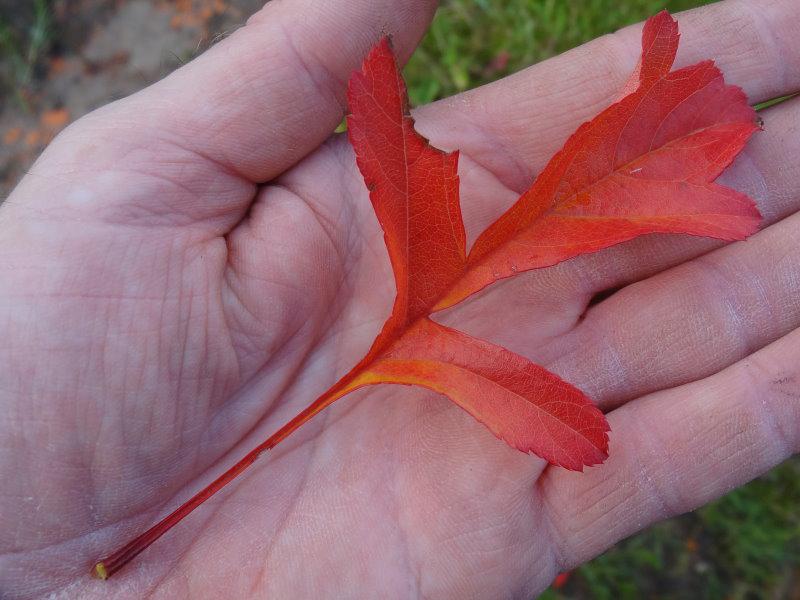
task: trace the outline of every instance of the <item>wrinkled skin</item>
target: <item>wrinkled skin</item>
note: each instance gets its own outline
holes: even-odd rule
[[[800,233],[800,100],[790,101],[762,113],[765,126],[723,180],[754,197],[765,217],[764,229],[746,242],[729,245],[683,236],[652,236],[508,281],[437,318],[524,354],[581,387],[609,414],[612,455],[604,465],[573,474],[511,449],[443,397],[413,388],[384,386],[359,391],[325,411],[107,583],[89,578],[91,562],[149,526],[308,404],[363,354],[390,309],[394,288],[382,237],[346,139],[329,134],[342,117],[345,80],[382,32],[391,32],[400,56],[407,59],[435,9],[427,0],[286,0],[270,4],[240,31],[167,79],[75,122],[51,145],[0,210],[0,476],[0,592],[4,597],[161,598],[528,598],[545,588],[558,572],[576,566],[650,523],[701,505],[773,467],[800,449],[800,267],[796,257]],[[416,111],[419,129],[441,148],[461,148],[462,204],[472,237],[509,204],[577,125],[611,102],[638,59],[640,27],[636,25],[494,84]],[[683,36],[678,65],[714,56],[731,82],[743,86],[753,103],[800,89],[800,7],[795,0],[730,1],[678,16]],[[615,294],[590,304],[597,293],[619,288]]]

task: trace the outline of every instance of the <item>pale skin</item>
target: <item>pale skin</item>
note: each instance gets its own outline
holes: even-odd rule
[[[444,397],[409,387],[380,386],[359,391],[326,410],[107,582],[90,579],[91,563],[156,522],[303,408],[363,355],[390,309],[395,289],[380,231],[346,138],[330,134],[343,115],[345,80],[383,33],[392,33],[401,60],[410,55],[436,7],[426,0],[285,0],[267,5],[246,27],[164,81],[75,122],[54,141],[0,210],[0,478],[0,592],[4,597],[163,598],[529,598],[548,586],[556,574],[591,559],[617,541],[661,519],[696,508],[772,468],[800,450],[800,268],[796,259],[800,238],[800,99],[762,112],[765,124],[723,180],[753,197],[765,217],[763,230],[746,242],[729,245],[683,236],[653,236],[496,285],[473,301],[436,318],[508,347],[550,368],[591,396],[607,414],[612,428],[609,461],[582,474],[555,468],[510,448]],[[462,204],[471,239],[522,191],[575,127],[613,100],[638,59],[640,26],[634,26],[484,88],[415,111],[419,130],[442,149],[461,149]],[[678,16],[682,35],[679,66],[710,57],[756,102],[800,89],[800,7],[795,0],[729,1]],[[619,288],[615,294],[589,306],[596,293]]]

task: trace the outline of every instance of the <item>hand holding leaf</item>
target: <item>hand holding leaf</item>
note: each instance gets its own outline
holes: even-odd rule
[[[479,237],[467,255],[459,199],[458,154],[438,151],[415,131],[408,111],[406,90],[386,38],[368,56],[360,73],[353,74],[349,88],[349,136],[385,238],[398,290],[392,313],[366,356],[316,401],[199,494],[146,533],[95,565],[94,574],[106,579],[251,464],[264,451],[271,448],[331,403],[363,386],[385,383],[420,385],[446,395],[510,445],[575,471],[601,462],[607,457],[609,428],[604,416],[580,390],[521,356],[439,324],[429,317],[433,312],[454,305],[496,281],[651,233],[681,233],[730,240],[742,239],[756,230],[761,216],[745,195],[714,182],[756,130],[755,115],[740,89],[725,84],[718,69],[709,61],[671,72],[678,41],[677,25],[665,11],[645,24],[642,58],[621,99],[577,130],[518,201]]]

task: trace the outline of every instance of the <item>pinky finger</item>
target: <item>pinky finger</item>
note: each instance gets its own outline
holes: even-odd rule
[[[651,394],[617,409],[608,415],[612,428],[610,458],[602,467],[590,469],[586,474],[571,473],[560,469],[548,469],[539,482],[542,500],[546,507],[559,567],[564,570],[589,560],[620,540],[660,520],[695,509],[756,477],[800,451],[800,330],[796,330],[749,357],[708,378],[675,388]]]

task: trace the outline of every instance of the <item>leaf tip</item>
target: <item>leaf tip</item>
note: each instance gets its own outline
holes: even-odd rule
[[[646,20],[644,30],[643,38],[648,34],[654,35],[661,32],[662,28],[666,28],[666,35],[671,36],[679,36],[679,29],[677,20],[667,9],[663,9]]]
[[[390,58],[395,61],[395,56],[394,45],[391,36],[388,34],[384,34],[380,39],[373,47],[367,55],[366,59],[364,61],[364,65],[365,65],[379,58]]]

